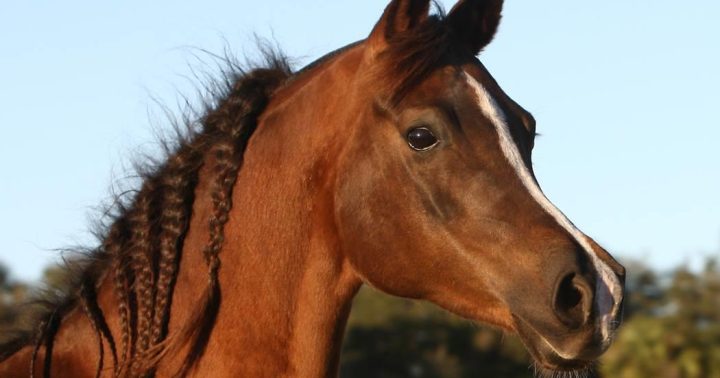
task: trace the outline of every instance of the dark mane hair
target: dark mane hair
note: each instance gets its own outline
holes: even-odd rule
[[[211,161],[210,193],[213,209],[208,225],[210,238],[203,252],[207,266],[209,279],[201,309],[181,332],[181,337],[193,343],[179,375],[185,375],[203,353],[221,301],[218,279],[219,255],[223,242],[223,231],[231,206],[231,194],[246,145],[257,125],[257,119],[266,106],[273,92],[292,75],[288,59],[271,49],[261,48],[265,61],[256,68],[246,68],[232,59],[224,59],[228,68],[222,70],[222,79],[208,86],[212,99],[206,103],[204,114],[197,120],[185,119],[186,132],[179,132],[176,141],[163,143],[167,158],[161,163],[141,166],[137,169],[142,182],[141,188],[128,199],[118,196],[109,212],[109,220],[99,233],[100,245],[93,249],[80,251],[84,257],[66,262],[68,282],[62,290],[47,290],[25,305],[31,323],[11,331],[0,344],[0,362],[26,345],[35,345],[32,366],[41,347],[45,347],[45,371],[49,372],[54,338],[62,318],[73,308],[82,308],[97,333],[101,358],[96,372],[102,371],[103,338],[110,347],[116,374],[144,376],[152,372],[165,347],[173,290],[178,270],[184,238],[187,232],[200,168]],[[96,298],[96,287],[107,274],[113,276],[115,294],[118,298],[121,333],[119,343],[112,336]],[[205,160],[212,153],[213,159]]]
[[[222,79],[208,86],[212,96],[198,120],[187,117],[182,122],[188,131],[178,133],[177,140],[165,143],[166,160],[138,169],[143,185],[128,198],[119,194],[110,213],[109,220],[99,233],[100,246],[82,252],[85,257],[68,263],[70,281],[64,294],[47,293],[27,306],[32,309],[32,320],[0,341],[0,362],[27,345],[35,345],[31,364],[34,368],[39,349],[45,346],[44,372],[50,372],[54,339],[63,317],[76,307],[84,311],[96,333],[100,357],[97,368],[98,375],[103,367],[103,349],[105,341],[109,346],[116,375],[151,376],[161,357],[168,352],[168,326],[174,288],[178,273],[184,239],[188,231],[200,168],[209,163],[212,214],[207,225],[210,237],[203,252],[207,266],[208,282],[200,308],[172,340],[191,341],[191,346],[178,375],[185,376],[203,354],[220,307],[221,289],[218,280],[219,256],[224,240],[223,229],[232,205],[231,195],[247,143],[257,125],[257,121],[275,91],[294,77],[287,58],[271,49],[263,49],[265,62],[257,68],[248,69],[231,59],[226,59],[228,69],[222,70]],[[410,32],[396,36],[389,41],[389,48],[381,54],[377,74],[382,75],[394,102],[400,101],[408,92],[442,62],[450,47],[450,32],[441,11]],[[118,311],[121,333],[118,341],[112,335],[96,299],[96,288],[105,277],[113,278],[115,296],[119,299]],[[308,71],[363,41],[359,41],[322,57],[299,72]]]

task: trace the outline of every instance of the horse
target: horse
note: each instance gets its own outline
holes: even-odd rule
[[[204,377],[329,377],[338,375],[341,342],[353,297],[364,284],[392,295],[431,302],[459,316],[518,334],[538,367],[549,374],[575,374],[589,368],[610,345],[620,323],[624,293],[624,268],[603,248],[573,225],[543,194],[532,170],[531,157],[537,125],[533,117],[502,90],[476,56],[492,41],[501,19],[503,0],[461,0],[448,12],[430,12],[431,0],[392,0],[367,38],[340,49],[293,73],[283,56],[270,54],[262,68],[236,68],[226,76],[215,100],[168,152],[166,160],[142,172],[142,186],[128,199],[118,202],[97,248],[75,264],[72,289],[63,298],[47,300],[36,322],[0,345],[0,376],[107,377],[195,376]]]

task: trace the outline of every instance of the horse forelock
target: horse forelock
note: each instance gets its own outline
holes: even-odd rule
[[[447,24],[445,15],[440,8],[436,14],[431,16],[409,30],[396,34],[387,40],[387,47],[377,55],[371,73],[378,84],[382,83],[383,89],[390,104],[397,105],[407,96],[409,92],[424,80],[436,69],[451,59],[451,54],[457,47],[453,40],[453,35],[451,29]]]

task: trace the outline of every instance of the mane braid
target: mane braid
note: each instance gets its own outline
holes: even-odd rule
[[[276,88],[290,77],[290,69],[283,65],[283,70],[257,70],[236,81],[228,98],[203,120],[204,127],[207,131],[218,133],[219,139],[214,145],[211,152],[214,156],[213,177],[211,184],[211,195],[213,210],[209,223],[210,239],[204,251],[205,260],[208,266],[209,281],[198,316],[189,323],[197,325],[186,331],[185,336],[192,341],[190,351],[177,376],[186,376],[204,353],[218,313],[221,301],[221,293],[218,276],[220,265],[219,255],[224,242],[224,226],[227,222],[232,205],[232,193],[237,177],[237,172],[241,167],[243,154],[248,141],[257,126],[257,120]]]
[[[154,368],[162,354],[170,318],[170,309],[172,302],[172,296],[180,262],[183,243],[188,229],[198,176],[207,147],[207,135],[200,134],[189,142],[182,145],[175,154],[168,159],[162,170],[165,174],[157,179],[162,195],[162,213],[158,215],[159,230],[157,249],[155,255],[157,262],[157,277],[153,300],[154,310],[149,329],[150,333],[149,346],[134,357],[134,376],[154,376]]]
[[[154,277],[152,266],[151,229],[151,196],[155,190],[153,183],[146,181],[136,199],[135,208],[130,212],[129,221],[132,232],[129,251],[131,267],[135,275],[134,287],[137,304],[137,322],[135,339],[133,343],[134,353],[142,353],[149,346],[149,329],[152,316],[152,292]]]
[[[0,342],[0,362],[27,345],[33,345],[30,373],[34,378],[38,356],[43,356],[43,376],[50,377],[55,336],[68,310],[80,307],[84,311],[97,338],[100,357],[97,363],[96,376],[102,372],[105,340],[111,349],[115,377],[152,377],[162,357],[187,350],[177,376],[183,377],[190,373],[204,353],[215,325],[222,301],[220,282],[221,254],[225,239],[224,229],[232,207],[232,196],[247,144],[257,126],[258,120],[276,90],[293,77],[286,59],[261,46],[266,60],[265,68],[247,71],[228,58],[229,71],[222,70],[223,80],[208,86],[215,99],[197,123],[187,122],[188,132],[167,155],[166,162],[139,171],[143,180],[142,188],[129,200],[118,197],[109,224],[101,236],[101,244],[86,259],[81,272],[72,272],[75,280],[62,301],[52,297],[35,305],[44,310],[37,325],[31,329],[19,329],[16,336]],[[430,18],[412,32],[395,36],[381,55],[381,66],[370,74],[382,75],[392,102],[398,104],[409,90],[439,65],[449,46],[449,31],[440,14]],[[183,253],[185,240],[192,215],[200,171],[204,164],[208,166],[209,191],[201,194],[210,196],[212,208],[207,224],[209,238],[202,252],[207,267],[207,285],[199,302],[200,306],[178,330],[169,330],[173,295]],[[104,282],[111,283],[117,303],[120,335],[112,335],[96,297],[98,287]],[[347,46],[308,66],[307,71],[348,48]]]
[[[102,243],[83,259],[82,270],[68,275],[76,277],[62,301],[52,298],[39,302],[46,310],[33,330],[17,330],[17,336],[0,342],[0,362],[28,344],[34,344],[30,372],[34,377],[37,357],[44,358],[42,376],[50,377],[54,339],[63,319],[70,309],[79,308],[84,311],[97,338],[100,358],[97,362],[96,376],[100,375],[104,365],[103,356],[105,341],[111,351],[115,377],[152,377],[162,357],[180,350],[189,343],[190,349],[177,376],[186,376],[202,356],[214,327],[221,301],[219,279],[220,255],[224,242],[224,230],[232,205],[232,193],[247,143],[257,126],[257,121],[275,91],[293,75],[285,58],[261,46],[267,68],[246,71],[229,58],[226,62],[232,70],[223,71],[223,80],[208,87],[217,100],[216,105],[207,105],[205,115],[196,123],[187,122],[188,133],[179,139],[163,164],[140,171],[143,182],[141,189],[130,199],[117,198],[109,223],[101,237]],[[212,212],[208,224],[210,237],[203,252],[207,266],[208,284],[200,301],[201,306],[181,328],[168,336],[174,286],[179,272],[185,237],[188,231],[201,167],[210,163],[208,194],[212,201]],[[97,300],[96,290],[103,281],[110,282],[116,298],[120,335],[112,335]],[[201,130],[193,129],[198,123]]]
[[[80,300],[83,310],[87,316],[96,335],[98,343],[98,348],[99,354],[95,378],[99,378],[104,365],[104,342],[103,337],[106,335],[104,330],[101,331],[101,327],[100,322],[104,323],[104,318],[98,318],[98,311],[102,314],[95,300],[95,292],[85,282],[80,289]],[[115,364],[117,364],[116,357],[116,352],[114,349],[114,343],[111,342],[112,348],[112,353]],[[107,328],[106,323],[104,328]]]
[[[198,172],[202,163],[202,156],[195,151],[195,146],[183,146],[179,152],[168,161],[168,173],[161,181],[163,192],[163,207],[167,210],[162,214],[160,219],[161,231],[159,237],[160,246],[159,253],[157,287],[154,300],[156,310],[151,325],[151,344],[158,344],[164,339],[167,333],[167,326],[173,291],[185,235],[187,231],[194,198],[194,190],[197,184]]]
[[[41,346],[45,346],[45,353],[43,361],[43,378],[49,378],[51,369],[52,359],[52,352],[54,343],[54,339],[60,326],[60,317],[57,310],[49,314],[48,318],[44,321],[40,323],[40,331],[34,345],[30,363],[30,378],[35,378],[35,368],[38,354]]]
[[[120,355],[117,363],[114,368],[115,376],[120,376],[124,366],[129,357],[130,329],[131,308],[129,303],[130,301],[128,293],[130,285],[127,257],[120,253],[122,245],[120,241],[126,239],[128,234],[127,225],[124,218],[120,218],[112,225],[103,246],[105,253],[113,258],[114,262],[112,267],[113,271],[113,276],[114,292],[118,299],[118,310],[121,334]]]

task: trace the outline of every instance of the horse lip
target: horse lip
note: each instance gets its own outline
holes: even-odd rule
[[[537,364],[541,365],[543,368],[554,371],[573,371],[586,369],[593,365],[593,361],[585,360],[569,356],[555,349],[555,347],[533,327],[526,321],[517,315],[513,314],[516,325],[516,330],[521,340],[526,347]]]

